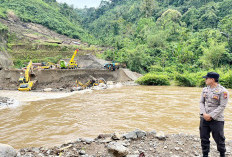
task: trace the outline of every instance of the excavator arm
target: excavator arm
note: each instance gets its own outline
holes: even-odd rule
[[[32,61],[30,61],[26,68],[25,72],[25,76],[22,78],[21,76],[19,80],[20,84],[18,90],[21,91],[30,91],[34,85],[36,81],[35,79],[35,81],[31,81],[30,78],[30,71],[32,67]]]
[[[30,76],[30,71],[32,66],[32,62],[31,60],[27,66],[26,70],[25,71],[25,79],[26,83],[30,81],[30,77],[29,74]]]

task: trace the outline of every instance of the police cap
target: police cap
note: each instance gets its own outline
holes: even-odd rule
[[[203,76],[203,78],[210,78],[219,79],[219,74],[215,72],[208,72],[206,76]]]

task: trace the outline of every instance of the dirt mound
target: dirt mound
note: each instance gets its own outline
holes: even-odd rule
[[[89,54],[87,55],[78,56],[77,61],[77,65],[78,63],[79,67],[87,69],[102,69],[104,68],[104,64],[108,62],[102,59],[98,59],[96,56]]]
[[[138,79],[139,77],[143,76],[143,75],[136,72],[133,72],[128,69],[123,69],[124,73],[132,80],[134,81]]]

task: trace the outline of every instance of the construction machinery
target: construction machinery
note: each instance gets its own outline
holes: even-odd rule
[[[108,69],[112,71],[116,71],[114,70],[119,69],[118,63],[106,63],[104,66],[104,68]]]
[[[73,55],[68,64],[63,60],[60,60],[60,68],[63,69],[77,69],[78,67],[78,66],[75,60],[74,60],[76,55],[79,50],[77,49],[76,49],[73,54]]]
[[[61,69],[67,69],[67,64],[64,60],[60,60],[59,63]]]
[[[126,64],[125,63],[113,62],[111,63],[106,63],[104,66],[104,68],[108,69],[112,71],[116,71],[115,70],[120,68],[121,67],[125,68],[126,66]]]
[[[42,64],[39,68],[45,69],[49,69],[54,68],[56,67],[55,63],[50,62],[44,63],[46,62],[42,62]]]
[[[77,87],[81,87],[82,89],[86,89],[87,87],[91,87],[98,86],[100,84],[106,84],[106,82],[103,78],[95,79],[93,76],[90,80],[85,83],[81,83],[80,81],[76,80],[77,86]]]
[[[25,70],[25,74],[20,76],[19,80],[18,80],[20,84],[18,90],[21,91],[30,91],[34,85],[36,81],[32,81],[29,79],[31,79],[30,77],[32,69],[32,61],[30,61]]]

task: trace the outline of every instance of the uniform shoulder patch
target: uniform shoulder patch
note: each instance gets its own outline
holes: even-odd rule
[[[228,93],[226,91],[222,94],[224,94],[224,99],[227,99],[228,95]]]

